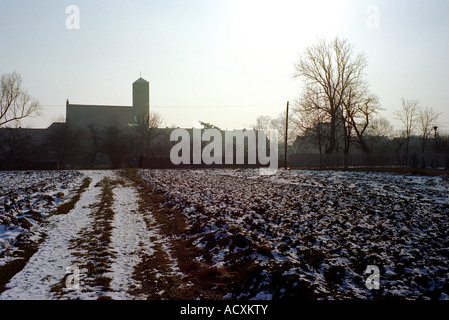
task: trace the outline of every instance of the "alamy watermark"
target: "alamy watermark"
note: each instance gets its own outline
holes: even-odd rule
[[[365,282],[366,289],[373,290],[373,289],[378,290],[380,287],[380,271],[378,266],[376,265],[368,265],[365,271],[365,274],[369,274]]]
[[[68,30],[76,30],[80,29],[80,10],[78,6],[74,5],[69,5],[68,7],[67,5],[65,12],[67,16],[65,21],[65,25]]]
[[[80,271],[78,267],[76,266],[68,266],[66,269],[66,274],[68,274],[65,283],[65,285],[67,289],[76,290],[80,289]]]
[[[371,30],[376,30],[380,29],[380,11],[378,6],[374,5],[368,5],[366,9],[367,16],[365,22],[366,27]]]
[[[235,164],[240,165],[245,164],[245,150],[247,154],[247,165],[254,165],[269,166],[258,168],[261,175],[271,175],[276,173],[278,168],[278,131],[273,129],[263,130],[241,130],[225,131],[224,141],[221,130],[215,129],[205,129],[205,130],[194,128],[190,130],[178,128],[172,131],[170,137],[170,141],[179,141],[172,148],[170,152],[170,159],[173,165],[186,164],[203,164],[207,165],[218,164],[226,164],[230,165]],[[202,142],[209,142],[209,143],[202,148]],[[192,131],[192,139],[189,131]],[[267,148],[269,144],[269,155]]]

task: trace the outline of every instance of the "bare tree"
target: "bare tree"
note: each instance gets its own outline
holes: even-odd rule
[[[278,139],[280,144],[283,145],[285,144],[286,121],[286,112],[284,109],[277,117],[272,119],[270,125],[271,129],[274,129],[278,131]],[[288,121],[287,144],[290,145],[294,142],[298,134],[298,129],[296,123],[291,115],[289,115]]]
[[[305,90],[306,94],[311,91],[320,96],[320,100],[326,102],[320,106],[325,109],[329,116],[329,145],[325,152],[329,154],[337,151],[337,126],[341,118],[344,99],[349,98],[348,91],[352,88],[353,90],[363,83],[363,71],[367,65],[366,56],[362,53],[355,55],[353,51],[353,47],[347,40],[338,38],[328,43],[324,40],[319,40],[317,44],[307,48],[296,64],[294,76],[296,78],[302,77],[305,81]]]
[[[393,127],[388,119],[387,119],[383,117],[379,117],[372,120],[368,128],[368,132],[367,134],[371,136],[382,137],[390,137],[393,133]]]
[[[112,168],[121,168],[125,160],[128,155],[129,145],[129,137],[126,133],[123,127],[122,127],[117,123],[111,123],[110,125],[105,127],[101,139],[101,151],[108,156],[111,162]]]
[[[285,141],[286,121],[286,111],[282,111],[277,117],[273,118],[269,116],[259,116],[256,120],[256,124],[252,125],[252,130],[261,130],[267,133],[269,129],[274,129],[278,131],[278,143],[284,145]],[[297,119],[295,119],[289,114],[288,123],[288,127],[287,144],[289,145],[293,144],[296,138],[299,133]]]
[[[86,156],[91,168],[95,167],[94,166],[94,163],[98,154],[100,151],[101,128],[99,125],[96,125],[92,123],[88,125],[87,126],[87,133],[86,131],[87,137],[87,145]]]
[[[33,142],[32,137],[25,129],[15,128],[9,128],[2,128],[0,131],[0,157],[6,160],[7,165],[11,165],[14,161],[31,161],[33,153]]]
[[[79,145],[80,135],[80,130],[79,130],[67,123],[61,121],[55,122],[48,128],[45,140],[47,144],[50,148],[55,154],[57,169],[62,169],[66,164],[68,158],[74,155],[74,152]]]
[[[345,153],[348,153],[351,140],[351,134],[352,130],[355,132],[358,143],[364,153],[369,154],[370,152],[369,147],[365,139],[365,134],[368,128],[373,115],[377,113],[380,108],[379,105],[379,101],[377,96],[369,93],[365,86],[361,82],[357,88],[349,88],[347,98],[342,100],[343,107],[343,122],[345,130]]]
[[[292,111],[292,119],[299,131],[305,138],[307,143],[313,146],[318,146],[319,154],[322,154],[323,148],[327,147],[329,139],[329,132],[328,127],[330,114],[329,114],[324,106],[327,103],[321,99],[320,95],[312,91],[308,91],[295,101]]]
[[[372,152],[381,153],[386,153],[390,145],[391,147],[391,138],[393,134],[393,128],[389,120],[383,117],[379,117],[371,120],[366,133],[366,141],[369,147]]]
[[[0,99],[0,127],[11,122],[18,122],[22,119],[30,116],[34,116],[38,115],[39,107],[39,103],[28,94],[22,87],[22,77],[16,72],[9,74],[3,74],[1,78]]]
[[[155,112],[151,112],[150,114],[142,115],[137,117],[137,122],[133,129],[130,139],[133,139],[130,143],[134,153],[143,153],[149,157],[152,149],[152,142],[160,133],[159,129],[163,121],[161,115]]]
[[[421,108],[419,109],[418,120],[418,124],[421,135],[421,143],[422,153],[426,152],[425,151],[425,147],[426,143],[431,135],[434,127],[439,116],[440,115],[431,108],[427,107],[425,108]]]
[[[399,120],[403,123],[404,127],[403,132],[405,136],[406,150],[406,159],[408,159],[409,145],[410,139],[416,127],[418,115],[418,107],[419,101],[414,99],[408,99],[402,98],[401,103],[401,109],[395,112],[395,114]]]
[[[256,120],[256,124],[252,125],[253,130],[262,130],[267,131],[265,130],[271,129],[273,120],[270,116],[266,116],[262,115],[260,116],[258,116]]]

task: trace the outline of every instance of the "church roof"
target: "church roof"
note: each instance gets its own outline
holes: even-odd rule
[[[136,83],[150,83],[144,79],[140,77],[140,78],[136,80],[133,84]]]

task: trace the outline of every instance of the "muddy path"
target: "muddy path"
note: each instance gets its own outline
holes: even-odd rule
[[[58,214],[52,215],[42,227],[46,233],[43,240],[22,269],[17,271],[9,280],[0,296],[2,300],[31,299],[117,299],[121,300],[138,299],[182,299],[215,298],[223,296],[210,289],[223,282],[222,273],[194,261],[195,252],[188,248],[188,243],[182,238],[186,226],[180,213],[159,209],[158,204],[161,200],[141,181],[137,178],[135,171],[121,171],[103,170],[101,171],[82,171],[86,177],[84,189],[70,204],[65,203],[60,206]]]

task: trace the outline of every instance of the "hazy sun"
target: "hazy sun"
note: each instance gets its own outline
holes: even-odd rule
[[[336,35],[344,19],[344,13],[348,6],[348,0],[317,0],[313,1],[283,0],[272,1],[268,0],[239,0],[234,3],[231,26],[235,34],[245,38],[249,41],[256,40],[266,37],[274,38],[279,37],[283,38],[288,37],[294,41],[295,38],[314,39],[318,36],[330,37]]]

